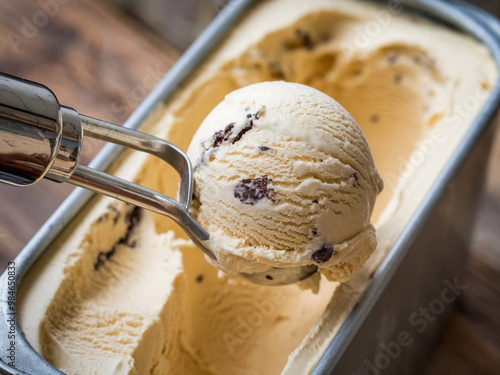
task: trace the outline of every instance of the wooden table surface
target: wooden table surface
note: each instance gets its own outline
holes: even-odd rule
[[[33,28],[26,27],[26,20],[33,20],[41,9],[40,2],[24,0],[0,0],[0,71],[19,76],[46,84],[55,92],[61,103],[75,108],[81,113],[121,124],[179,56],[180,52],[123,12],[98,0],[71,1],[54,8],[45,25]],[[488,179],[473,240],[471,260],[468,265],[468,287],[463,298],[445,330],[440,343],[424,372],[429,375],[440,374],[500,374],[500,134],[497,134],[493,153],[488,168]],[[70,185],[43,181],[32,187],[21,189],[0,185],[0,270],[18,253],[72,189]],[[83,163],[87,163],[102,146],[97,140],[84,143]]]

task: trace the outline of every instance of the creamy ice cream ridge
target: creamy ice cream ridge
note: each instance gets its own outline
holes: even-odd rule
[[[286,81],[308,85],[337,100],[352,116],[364,132],[384,186],[373,208],[372,221],[377,234],[377,246],[365,263],[346,283],[326,281],[328,269],[324,266],[318,294],[294,285],[275,287],[257,286],[240,277],[217,271],[169,218],[141,211],[104,197],[96,197],[78,216],[40,258],[22,281],[17,302],[19,323],[28,341],[46,360],[67,374],[189,374],[215,375],[234,374],[307,374],[311,371],[357,301],[368,282],[472,123],[498,77],[496,67],[487,49],[471,37],[417,17],[394,12],[375,3],[349,0],[268,0],[256,5],[207,61],[165,106],[158,108],[141,130],[169,140],[186,151],[202,120],[231,92],[258,82]],[[277,97],[228,114],[221,114],[225,124],[202,136],[202,129],[195,139],[214,142],[213,135],[235,122],[227,141],[224,131],[217,137],[218,151],[207,151],[205,157],[213,157],[212,168],[222,168],[223,160],[235,162],[227,167],[231,176],[237,176],[225,193],[233,202],[221,201],[219,213],[238,209],[241,231],[249,212],[261,205],[263,210],[290,205],[291,217],[279,217],[285,224],[277,227],[274,245],[283,243],[290,249],[298,243],[313,243],[315,221],[320,235],[335,247],[360,233],[366,239],[372,238],[368,221],[378,183],[370,162],[361,164],[362,155],[369,155],[361,135],[352,136],[352,163],[345,163],[357,171],[361,189],[355,189],[356,180],[334,160],[343,160],[343,153],[330,153],[315,142],[281,141],[270,129],[270,114],[289,118],[274,101]],[[163,161],[135,152],[126,152],[109,172],[175,198],[178,186],[178,174]],[[347,205],[352,203],[357,222],[331,225],[335,230],[328,232],[313,201],[323,199],[340,213],[344,208],[331,203],[345,192]],[[337,137],[357,134],[356,126],[345,120],[345,135],[334,121],[324,129],[310,129],[313,135],[321,132],[320,140],[337,141]],[[249,257],[256,255],[260,264],[288,263],[291,259],[270,259],[251,242]],[[246,118],[239,120],[241,110],[255,123],[234,145],[226,144],[246,128]],[[332,189],[319,197],[308,193],[323,184]],[[281,250],[298,262],[307,251]],[[245,152],[260,162],[251,165],[238,156]],[[211,179],[206,161],[198,177]],[[197,214],[201,222],[208,213],[202,203]],[[328,154],[323,163],[336,168],[322,169],[320,153]],[[300,134],[284,132],[285,136],[300,140]],[[202,155],[200,149],[189,151],[195,159]],[[221,229],[220,238],[234,239]],[[227,96],[232,102],[239,93]],[[267,241],[274,239],[263,230]],[[237,266],[248,267],[245,259]]]
[[[319,271],[332,281],[346,281],[363,264],[376,247],[375,231],[370,220],[376,197],[383,184],[374,165],[368,145],[362,131],[349,113],[338,103],[327,95],[313,88],[301,84],[278,81],[253,84],[231,93],[206,117],[192,140],[188,153],[194,164],[195,196],[192,214],[211,235],[210,247],[217,256],[217,266],[230,273],[264,272],[271,267],[294,267],[312,264],[319,266]]]

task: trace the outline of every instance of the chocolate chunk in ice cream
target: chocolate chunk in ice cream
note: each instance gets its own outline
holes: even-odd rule
[[[143,213],[143,209],[134,205],[130,211],[128,211],[125,217],[125,221],[127,224],[127,228],[124,234],[109,250],[105,251],[100,251],[94,264],[94,270],[98,270],[102,266],[116,253],[116,249],[118,245],[122,244],[126,244],[131,248],[135,248],[137,244],[136,240],[129,243],[130,237],[134,229],[140,221]],[[116,212],[119,212],[115,206],[112,210]]]
[[[360,188],[361,186],[359,182],[359,173],[356,171],[354,171],[351,175],[349,180],[352,185],[356,188]]]
[[[212,147],[214,148],[219,147],[221,143],[228,140],[232,133],[232,130],[235,124],[236,123],[230,123],[230,124],[226,126],[224,130],[217,131],[214,135],[213,138],[213,142]]]
[[[310,33],[301,29],[295,29],[295,34],[300,41],[303,47],[311,51],[314,47]]]
[[[242,203],[254,205],[264,198],[274,201],[274,197],[275,193],[273,189],[268,186],[272,181],[267,175],[263,175],[263,176],[255,178],[245,179],[241,180],[236,186],[234,190],[234,194],[235,198],[239,199]]]
[[[333,245],[326,243],[324,244],[323,244],[321,248],[313,253],[311,259],[312,257],[312,260],[318,263],[323,263],[329,260],[335,253],[333,246]]]

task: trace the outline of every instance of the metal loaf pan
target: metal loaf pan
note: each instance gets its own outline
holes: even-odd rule
[[[442,291],[447,288],[460,294],[460,287],[452,287],[456,280],[460,286],[475,214],[485,177],[485,169],[495,128],[493,122],[500,103],[500,85],[496,84],[488,100],[408,224],[397,239],[387,256],[314,369],[312,374],[354,374],[419,373],[440,332],[440,328],[452,309],[453,303],[448,303],[423,330],[423,323],[415,325],[410,322],[412,314],[440,299]],[[17,323],[15,301],[18,285],[30,267],[92,197],[92,193],[76,188],[14,260],[15,270],[7,269],[0,279],[0,374],[63,374],[47,362],[30,346]],[[159,84],[125,123],[127,127],[138,128],[157,105],[169,99],[182,82],[186,80],[257,0],[234,0],[221,12],[172,68]],[[438,22],[442,22],[472,35],[488,47],[500,70],[500,23],[490,15],[462,2],[448,2],[433,0],[399,0],[409,11],[421,13]],[[104,170],[110,166],[122,150],[119,146],[107,144],[92,162],[91,167]],[[15,352],[15,366],[9,366],[11,352]],[[390,0],[379,0],[383,4]]]

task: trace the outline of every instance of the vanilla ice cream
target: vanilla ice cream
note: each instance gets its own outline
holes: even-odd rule
[[[203,119],[232,91],[258,82],[280,80],[301,83],[315,88],[335,99],[354,117],[366,136],[377,168],[384,182],[384,189],[377,198],[372,219],[377,232],[377,247],[363,267],[347,283],[330,282],[322,277],[318,294],[294,285],[275,287],[257,286],[238,276],[221,275],[170,219],[144,211],[140,214],[123,204],[106,197],[96,197],[62,233],[30,270],[20,285],[17,303],[20,326],[31,345],[52,364],[68,374],[308,374],[333,338],[386,254],[425,196],[481,108],[497,78],[496,66],[487,49],[470,36],[415,16],[391,12],[389,8],[369,2],[346,0],[271,0],[261,2],[250,11],[210,58],[167,104],[159,107],[141,130],[164,138],[186,150]],[[123,154],[109,172],[175,197],[179,181],[176,171],[161,160],[130,151]],[[473,98],[476,105],[463,106]]]
[[[330,281],[345,281],[363,264],[376,247],[375,231],[370,220],[376,197],[383,185],[375,167],[367,142],[357,123],[343,107],[329,96],[313,88],[295,83],[276,81],[254,84],[231,93],[207,116],[196,133],[188,150],[188,154],[194,164],[195,196],[192,214],[211,235],[209,246],[217,257],[217,266],[229,273],[263,272],[272,267],[294,267],[314,264]]]

